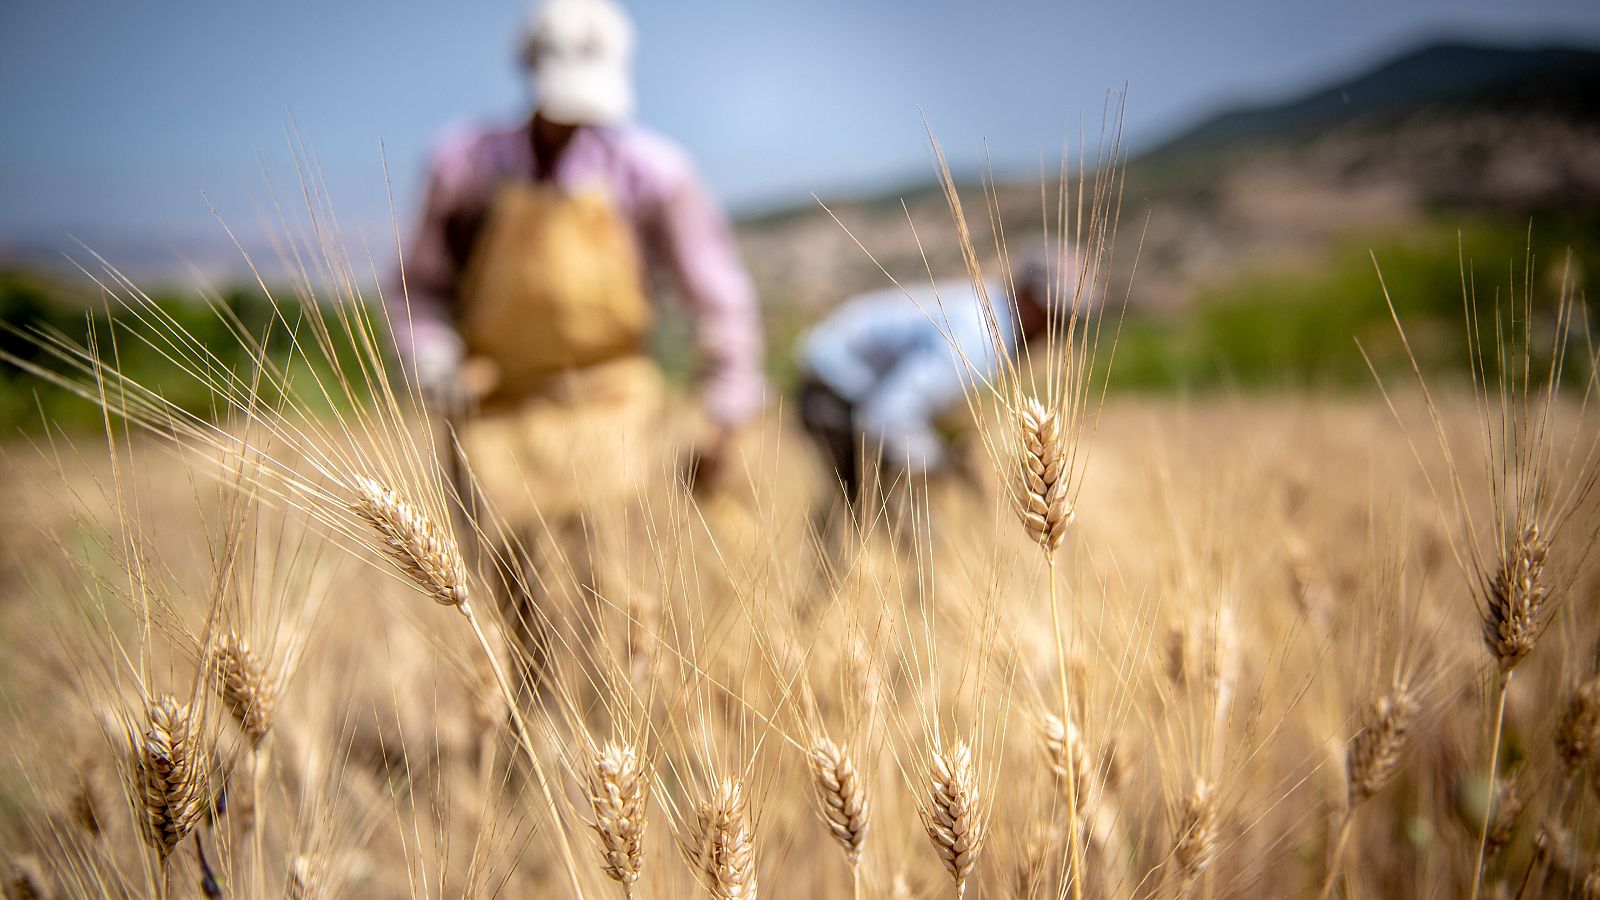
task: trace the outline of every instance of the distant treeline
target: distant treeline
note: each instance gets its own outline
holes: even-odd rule
[[[1546,364],[1561,296],[1572,299],[1574,336],[1580,344],[1600,340],[1596,304],[1588,296],[1587,265],[1600,261],[1600,220],[1542,218],[1532,229],[1502,220],[1466,220],[1442,217],[1432,225],[1403,234],[1347,238],[1323,267],[1263,268],[1205,288],[1187,310],[1161,317],[1130,312],[1116,337],[1111,390],[1184,391],[1372,388],[1373,379],[1362,351],[1385,377],[1408,378],[1409,365],[1383,296],[1379,271],[1425,371],[1466,375],[1471,369],[1463,304],[1463,278],[1475,289],[1485,344],[1493,344],[1493,315],[1520,314],[1530,293],[1539,345],[1532,348],[1535,364]],[[156,345],[144,340],[131,312],[82,295],[60,282],[28,274],[0,274],[0,349],[18,358],[54,368],[48,356],[19,331],[56,331],[72,341],[107,348],[115,335],[117,364],[122,372],[198,415],[212,412],[216,400],[198,380],[177,371]],[[292,350],[291,331],[303,327],[301,306],[291,300],[268,301],[259,291],[233,290],[210,304],[189,296],[159,295],[153,299],[216,357],[216,364],[244,374],[252,358],[228,323],[266,344],[267,354],[279,365],[306,367]],[[69,428],[99,426],[96,407],[10,365],[0,363],[0,434],[37,429],[45,420]],[[675,382],[686,383],[695,369],[689,330],[680,313],[669,312],[651,349]],[[793,309],[768,309],[769,370],[781,391],[794,376],[788,354],[803,323]],[[1577,346],[1569,354],[1568,381],[1590,378],[1592,352]],[[1112,359],[1109,326],[1102,335],[1101,364]]]
[[[1169,318],[1130,316],[1122,329],[1110,381],[1112,389],[1156,390],[1361,389],[1375,384],[1366,359],[1384,376],[1409,375],[1410,365],[1385,299],[1385,286],[1425,372],[1470,374],[1465,293],[1474,292],[1484,345],[1495,343],[1494,315],[1521,315],[1530,296],[1537,346],[1531,348],[1535,363],[1548,362],[1562,293],[1570,299],[1574,345],[1568,352],[1567,382],[1591,376],[1584,360],[1593,354],[1579,345],[1600,339],[1596,303],[1587,294],[1588,265],[1600,265],[1600,222],[1591,217],[1564,219],[1543,217],[1533,224],[1442,216],[1431,225],[1405,233],[1345,238],[1326,264],[1310,269],[1279,267],[1240,273],[1233,279],[1202,289],[1193,305]],[[1484,360],[1494,378],[1495,359]]]
[[[116,299],[100,298],[60,281],[30,273],[0,273],[0,348],[6,356],[53,370],[63,370],[63,364],[38,344],[37,335],[54,334],[80,346],[95,346],[103,359],[114,359],[117,369],[131,380],[157,391],[188,412],[209,416],[219,412],[217,399],[201,380],[178,369],[163,346],[163,336],[154,333]],[[246,377],[254,363],[254,352],[240,334],[249,335],[275,364],[311,373],[302,354],[293,353],[293,333],[304,331],[303,310],[297,300],[278,298],[270,301],[259,290],[228,290],[208,301],[190,294],[158,293],[150,297],[191,339],[207,348],[214,366]],[[39,429],[47,422],[68,429],[101,426],[100,414],[94,405],[8,362],[0,364],[0,436]]]

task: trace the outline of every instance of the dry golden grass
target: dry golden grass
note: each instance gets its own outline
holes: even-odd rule
[[[0,678],[17,764],[1,781],[8,890],[67,896],[369,897],[1066,897],[1593,895],[1600,852],[1594,791],[1597,485],[1595,353],[1567,308],[1466,309],[1476,378],[1465,385],[1387,383],[1372,395],[1114,399],[1102,406],[1099,380],[1116,335],[1101,325],[1119,179],[1086,180],[1054,232],[1082,249],[1045,339],[972,396],[971,480],[898,483],[858,529],[815,534],[808,512],[830,483],[776,412],[746,435],[733,476],[712,496],[690,495],[672,473],[682,442],[662,428],[659,469],[633,502],[592,510],[580,524],[517,537],[489,509],[471,523],[435,449],[448,444],[403,375],[388,370],[372,305],[340,296],[288,327],[315,368],[227,370],[125,282],[106,285],[146,318],[144,340],[215,391],[218,421],[191,416],[117,374],[111,347],[77,348],[41,335],[60,367],[34,374],[74,388],[110,413],[104,436],[62,436],[11,452],[18,485],[0,527],[23,536],[5,571]],[[1567,347],[1565,356],[1528,345],[1533,321]],[[357,283],[335,246],[309,251]],[[537,565],[507,551],[514,538],[538,544]]]

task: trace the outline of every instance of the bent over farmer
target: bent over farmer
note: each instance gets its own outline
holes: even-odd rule
[[[849,299],[802,337],[799,347],[801,377],[797,403],[805,430],[823,456],[837,487],[854,512],[861,515],[880,483],[959,468],[962,464],[939,427],[939,418],[961,403],[969,390],[996,377],[1002,366],[1019,355],[1028,341],[1061,324],[1061,311],[1051,312],[1053,298],[1063,308],[1090,298],[1073,299],[1077,273],[1076,254],[1038,249],[1018,266],[1009,282],[987,281],[981,292],[968,281],[938,282],[920,289],[890,289]],[[821,513],[830,515],[835,503],[826,500]]]
[[[712,431],[689,464],[690,482],[715,476],[737,428],[757,412],[764,399],[757,306],[724,217],[679,146],[630,122],[632,23],[612,0],[550,0],[532,11],[522,42],[521,62],[535,93],[533,114],[512,128],[470,128],[444,137],[432,158],[421,220],[403,259],[406,292],[389,291],[397,342],[430,405],[452,416],[474,409],[459,431],[464,456],[489,506],[525,547],[534,531],[578,540],[560,549],[576,565],[598,555],[589,544],[601,536],[589,514],[625,505],[643,478],[661,478],[649,449],[661,397],[660,374],[645,353],[654,318],[645,275],[651,266],[674,282],[692,320],[702,366],[701,401]]]

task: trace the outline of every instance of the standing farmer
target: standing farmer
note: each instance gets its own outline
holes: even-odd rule
[[[531,117],[514,127],[465,130],[445,137],[432,157],[422,218],[404,259],[405,292],[391,291],[391,315],[401,353],[413,366],[425,400],[451,417],[472,408],[459,437],[467,460],[491,508],[514,532],[506,554],[525,568],[533,531],[547,529],[575,563],[598,556],[591,543],[606,540],[590,513],[627,506],[643,477],[660,476],[648,442],[660,409],[660,374],[645,353],[653,319],[645,266],[653,264],[674,281],[693,321],[702,367],[701,402],[713,429],[688,466],[690,483],[717,475],[736,429],[758,411],[764,395],[757,305],[724,217],[682,150],[666,139],[630,122],[633,33],[627,16],[612,0],[550,0],[532,11],[520,56],[536,99]]]

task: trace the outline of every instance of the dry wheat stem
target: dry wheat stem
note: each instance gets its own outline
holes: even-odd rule
[[[1330,894],[1332,888],[1338,877],[1340,864],[1352,830],[1354,814],[1354,808],[1347,808],[1343,813],[1340,827],[1329,860],[1328,869],[1318,896],[1318,900],[1325,900]]]
[[[808,755],[808,764],[821,816],[830,834],[843,850],[850,868],[853,885],[859,881],[857,871],[869,822],[869,804],[861,778],[846,748],[822,736]]]
[[[520,709],[517,699],[490,643],[470,605],[463,601],[457,607],[467,620],[482,652],[490,664],[493,674],[507,705],[519,743],[528,759],[550,816],[549,826],[554,833],[576,897],[580,900],[584,897],[575,856],[562,823],[561,811]]]
[[[721,780],[714,788],[711,798],[698,806],[694,832],[687,850],[708,892],[717,900],[756,900],[758,891],[753,832],[742,782],[735,778]]]
[[[593,829],[599,840],[604,875],[623,885],[625,896],[631,897],[642,870],[648,793],[647,779],[637,754],[632,748],[616,742],[609,742],[592,755],[586,779],[586,790],[594,815]]]
[[[954,884],[956,898],[964,896],[968,879],[981,853],[986,836],[977,777],[969,745],[964,741],[958,741],[950,750],[936,749],[930,760],[930,793],[923,814],[925,828]]]
[[[1497,708],[1494,718],[1489,774],[1488,797],[1493,798],[1495,793],[1499,755],[1508,691],[1513,671],[1505,669],[1501,678]],[[1475,858],[1472,884],[1468,900],[1477,900],[1480,891],[1485,854],[1495,803],[1486,803]]]
[[[1070,886],[1072,900],[1081,900],[1084,869],[1083,844],[1078,815],[1080,787],[1075,766],[1066,766],[1065,783],[1067,810],[1067,851],[1065,880]],[[1072,704],[1071,700],[1069,667],[1061,615],[1054,558],[1053,554],[1047,556],[1046,575],[1048,582],[1048,597],[1057,658],[1057,669],[1063,721],[1071,721]]]
[[[510,712],[519,739],[535,775],[550,816],[550,826],[555,834],[577,898],[583,898],[576,859],[562,824],[561,811],[513,692],[495,653],[470,604],[465,565],[455,540],[436,522],[395,491],[383,487],[375,478],[361,477],[355,480],[357,499],[352,507],[381,537],[384,549],[400,570],[437,603],[456,608],[469,622],[482,653],[487,659]]]

